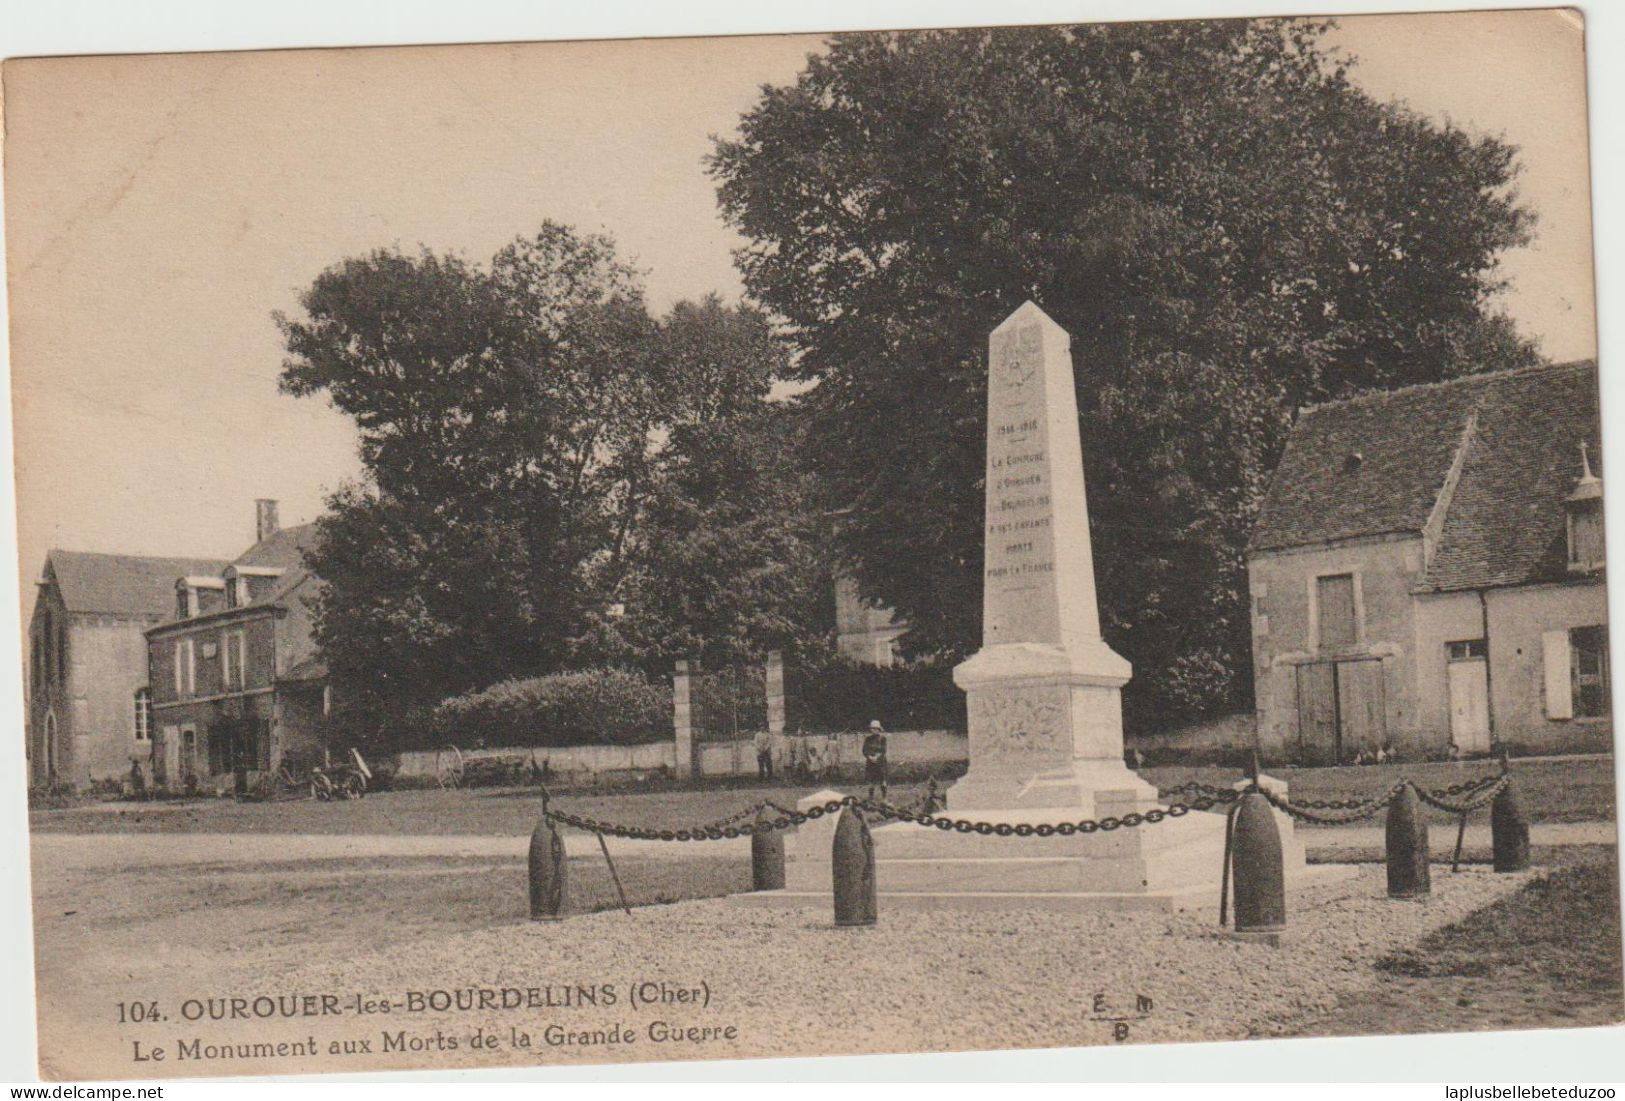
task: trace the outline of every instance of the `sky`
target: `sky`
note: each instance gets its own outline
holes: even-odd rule
[[[327,493],[359,472],[352,426],[320,400],[278,394],[282,349],[272,311],[296,312],[299,290],[335,260],[382,246],[456,251],[478,261],[547,218],[611,234],[645,276],[653,308],[714,291],[735,300],[742,290],[729,253],[740,242],[722,222],[702,162],[713,134],[729,134],[765,83],[788,84],[822,40],[812,35],[612,42],[54,59],[8,63],[5,71],[7,256],[23,617],[48,547],[149,554],[234,557],[252,541],[254,498],[277,498],[285,525],[315,518]],[[1549,11],[1346,18],[1336,40],[1359,58],[1353,77],[1373,95],[1508,141],[1522,149],[1521,196],[1541,214],[1535,245],[1505,257],[1506,309],[1558,360],[1596,355],[1581,34],[1571,14]]]

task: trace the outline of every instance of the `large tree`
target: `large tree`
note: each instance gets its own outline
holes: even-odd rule
[[[302,297],[303,316],[278,318],[288,351],[281,386],[293,395],[324,395],[359,427],[364,479],[333,496],[309,564],[325,581],[316,631],[336,686],[376,716],[506,678],[613,658],[654,662],[656,657],[604,637],[605,612],[662,547],[639,530],[649,501],[670,499],[671,444],[708,427],[760,416],[785,352],[760,312],[708,300],[677,305],[665,319],[649,315],[636,275],[616,258],[612,242],[549,223],[479,266],[451,256],[383,250],[341,262],[319,275]]]
[[[781,649],[814,659],[832,652],[834,613],[828,518],[819,507],[817,490],[800,457],[804,420],[792,406],[763,403],[753,411],[677,426],[661,456],[653,491],[645,502],[619,589],[618,616],[596,625],[589,649],[664,663],[678,657],[701,657],[710,666],[758,658],[767,649]]]
[[[1031,297],[1072,334],[1104,632],[1138,669],[1128,700],[1131,720],[1236,706],[1249,692],[1243,546],[1294,409],[1306,402],[1535,360],[1534,352],[1492,308],[1497,253],[1527,240],[1532,217],[1513,196],[1514,150],[1363,95],[1325,40],[1328,24],[1292,20],[1111,25],[837,36],[791,86],[770,87],[710,160],[725,214],[749,242],[736,254],[750,295],[784,319],[810,392],[812,460],[833,506],[847,509],[842,546],[864,591],[908,617],[912,649],[954,657],[979,645],[986,338],[993,325]]]

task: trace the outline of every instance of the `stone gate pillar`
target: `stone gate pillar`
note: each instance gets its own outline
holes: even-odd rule
[[[676,662],[673,677],[673,717],[675,742],[674,765],[676,778],[683,779],[691,777],[695,770],[690,663],[684,660]]]
[[[776,650],[768,653],[766,660],[765,679],[767,727],[770,733],[781,734],[785,731],[786,718],[784,682],[784,669],[782,652]]]

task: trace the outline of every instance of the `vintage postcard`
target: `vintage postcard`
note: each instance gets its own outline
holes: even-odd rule
[[[23,623],[23,680],[40,1076],[137,1079],[1137,1044],[1619,1024],[1622,1002],[1616,803],[1583,21],[1572,9],[523,44],[11,59],[4,64],[6,247]]]

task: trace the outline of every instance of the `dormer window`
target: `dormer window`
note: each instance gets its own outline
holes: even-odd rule
[[[234,564],[225,571],[225,582],[231,607],[243,607],[270,596],[278,580],[285,572],[283,568]]]
[[[1573,572],[1589,572],[1602,569],[1605,562],[1605,547],[1602,506],[1602,482],[1592,471],[1587,444],[1581,443],[1582,476],[1565,502],[1567,523],[1568,569]]]
[[[189,576],[177,580],[177,594],[176,613],[178,619],[187,619],[218,610],[224,605],[223,592],[224,584],[220,578],[209,576]]]

